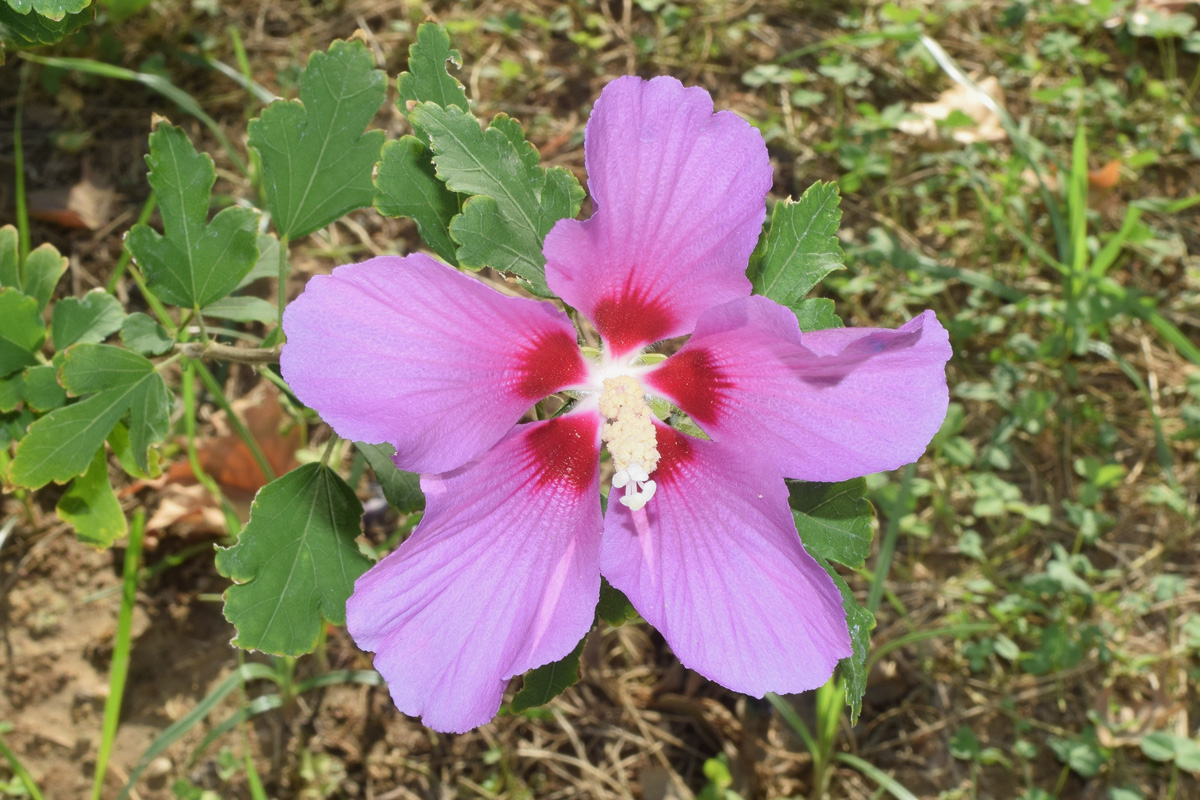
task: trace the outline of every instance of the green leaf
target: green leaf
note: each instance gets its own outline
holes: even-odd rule
[[[0,377],[4,377],[29,365],[37,363],[37,355],[45,339],[45,328],[37,301],[13,288],[0,288]]]
[[[12,224],[0,226],[0,287],[10,287],[19,291],[22,285],[20,272],[19,251],[19,235],[17,230]],[[0,0],[1,5],[4,0]]]
[[[40,412],[47,412],[60,407],[66,403],[67,397],[65,391],[58,381],[57,376],[57,370],[53,365],[32,366],[25,371],[22,393],[24,400],[29,407]]]
[[[144,355],[161,355],[173,348],[174,341],[164,328],[148,315],[141,312],[134,312],[126,317],[122,324],[120,334],[121,340],[126,347]]]
[[[23,400],[24,378],[24,373],[16,373],[9,377],[0,379],[0,413],[6,413],[14,411]]]
[[[602,577],[600,595],[596,610],[597,617],[610,626],[618,627],[628,621],[637,619],[639,615],[625,595],[619,590],[611,586],[607,580]]]
[[[59,500],[56,509],[58,516],[73,527],[80,542],[100,548],[107,548],[127,533],[125,517],[109,479],[105,450],[102,446],[96,452],[89,467],[83,476],[77,478]]]
[[[776,204],[772,212],[770,228],[756,266],[752,267],[751,278],[754,292],[786,305],[793,305],[829,273],[843,266],[843,254],[836,235],[841,217],[837,183],[816,182],[805,191],[799,201],[786,200]]]
[[[150,170],[148,179],[157,194],[165,235],[161,235],[145,224],[134,225],[127,238],[127,246],[142,268],[151,289],[165,302],[187,308],[203,307],[223,297],[233,290],[258,259],[257,236],[258,213],[251,209],[232,207],[221,210],[209,224],[207,220],[211,189],[215,180],[215,168],[210,155],[198,154],[182,129],[163,122],[150,135],[150,152],[145,158]]]
[[[273,234],[259,234],[257,238],[259,253],[259,257],[253,268],[240,281],[237,288],[242,288],[261,278],[278,278],[280,266],[279,241]]]
[[[580,677],[580,656],[587,640],[585,636],[578,644],[573,651],[561,660],[533,669],[525,674],[523,687],[515,696],[511,704],[511,711],[518,713],[545,704],[579,681]]]
[[[225,616],[237,629],[236,646],[282,655],[300,655],[312,651],[318,640],[322,619],[344,625],[346,604],[356,580],[371,564],[359,551],[354,539],[360,531],[362,508],[352,489],[332,470],[316,462],[298,468],[263,487],[255,498],[250,519],[234,546],[217,550],[216,565],[219,572],[235,582],[225,593]]]
[[[809,298],[801,301],[790,309],[796,314],[800,330],[804,332],[837,328],[843,327],[843,323],[836,313],[834,307],[834,302],[826,298]]]
[[[1153,760],[1161,762],[1169,762],[1175,759],[1177,735],[1164,731],[1157,731],[1144,736],[1140,742],[1140,747],[1144,755]]]
[[[52,19],[32,11],[25,13],[19,12],[4,0],[0,0],[0,39],[10,41],[19,47],[28,47],[55,44],[74,31],[93,20],[95,15],[95,7],[87,7],[80,11],[66,14],[60,19]]]
[[[837,483],[827,483],[788,481],[789,501],[797,529],[806,550],[811,554],[852,567],[862,567],[869,552],[873,533],[871,523],[873,512],[871,504],[865,499],[866,483],[864,477]]]
[[[64,298],[55,304],[52,315],[51,334],[55,349],[60,351],[77,342],[98,343],[121,328],[125,315],[120,301],[99,288],[88,293],[82,298],[70,297]]]
[[[261,298],[250,296],[239,296],[237,297],[226,297],[203,308],[201,313],[205,316],[245,323],[252,322],[270,323],[278,320],[278,312],[276,306]]]
[[[66,14],[78,12],[84,9],[89,4],[90,0],[2,0],[20,14],[28,14],[31,10],[45,17],[55,20],[62,20]]]
[[[409,118],[429,134],[437,175],[451,191],[475,195],[466,204],[461,215],[451,222],[450,235],[460,246],[456,254],[463,265],[473,268],[488,266],[515,274],[534,294],[548,295],[541,247],[545,236],[558,219],[577,215],[584,192],[572,174],[561,168],[544,169],[536,165],[536,151],[525,141],[518,124],[501,114],[483,131],[474,117],[456,106],[445,108],[426,102],[413,107]]]
[[[249,125],[249,143],[261,157],[264,190],[277,232],[291,239],[306,235],[356,209],[371,205],[374,195],[372,172],[385,138],[383,131],[364,132],[386,97],[386,79],[383,72],[375,69],[372,53],[362,42],[335,41],[326,53],[314,53],[300,78],[300,102],[276,101]]]
[[[44,309],[51,299],[55,287],[68,265],[68,259],[61,255],[51,244],[43,244],[29,253],[25,261],[22,272],[22,292],[37,301],[39,310]]]
[[[128,428],[122,423],[118,423],[107,438],[108,442],[124,471],[132,477],[146,480],[158,478],[162,473],[161,458],[157,450],[149,450],[148,468],[144,469],[137,463],[129,435]]]
[[[852,645],[852,655],[839,660],[838,669],[845,683],[845,700],[850,710],[851,724],[856,724],[861,710],[862,700],[865,694],[868,675],[866,663],[870,644],[870,635],[876,624],[874,616],[868,609],[860,604],[847,583],[830,563],[814,553],[815,559],[829,574],[842,595],[843,607],[847,615],[847,623]]]
[[[95,344],[78,344],[67,351],[60,373],[62,385],[75,395],[92,394],[86,399],[53,411],[34,422],[20,444],[10,469],[11,482],[30,488],[38,488],[52,481],[61,483],[86,471],[94,454],[125,414],[130,416],[130,438],[135,460],[142,470],[149,469],[147,451],[150,444],[165,437],[169,429],[170,400],[165,384],[150,362],[140,355],[114,346]]]
[[[408,71],[400,74],[398,81],[399,97],[397,105],[401,112],[407,114],[409,103],[432,102],[442,107],[453,106],[469,112],[469,105],[465,90],[461,83],[448,73],[447,64],[451,63],[456,67],[461,67],[461,57],[458,51],[451,48],[449,36],[441,26],[435,23],[424,23],[418,28],[416,41],[409,49]],[[428,144],[429,139],[422,129],[415,125],[423,144]]]
[[[395,449],[389,444],[373,445],[355,441],[355,446],[364,456],[374,473],[389,504],[405,514],[424,508],[425,498],[420,488],[419,475],[397,469],[391,457]]]
[[[374,205],[377,211],[386,216],[411,218],[416,224],[421,237],[430,248],[450,264],[457,265],[456,246],[450,237],[449,229],[450,221],[460,212],[460,197],[448,189],[436,176],[430,150],[415,136],[406,136],[397,141],[388,141],[384,146],[374,185],[376,190]]]

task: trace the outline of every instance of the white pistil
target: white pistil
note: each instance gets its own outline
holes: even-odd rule
[[[626,490],[620,502],[632,510],[641,509],[655,495],[656,483],[649,477],[659,462],[652,414],[640,385],[633,377],[626,375],[604,379],[598,408],[606,420],[601,431],[601,437],[606,444],[612,457],[616,471],[612,480],[612,487]]]

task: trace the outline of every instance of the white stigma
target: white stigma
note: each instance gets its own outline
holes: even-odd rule
[[[648,478],[659,462],[652,412],[647,404],[641,386],[633,377],[626,375],[604,379],[599,400],[599,410],[606,419],[601,431],[601,438],[607,445],[616,470],[612,480],[612,487],[626,490],[620,502],[632,510],[640,510],[655,495],[656,483]]]

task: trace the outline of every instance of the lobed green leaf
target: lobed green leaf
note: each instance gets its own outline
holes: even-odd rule
[[[46,332],[37,301],[14,288],[0,288],[0,377],[5,377],[27,366],[37,363],[37,356],[45,339]]]
[[[261,158],[264,193],[277,230],[283,236],[294,239],[320,229],[349,212],[372,204],[375,192],[371,177],[386,135],[380,130],[364,132],[386,97],[386,79],[383,72],[375,69],[372,53],[362,42],[335,41],[326,53],[314,52],[300,78],[300,101],[276,101],[249,125],[249,143]]]
[[[19,291],[22,287],[19,256],[19,233],[12,224],[0,226],[0,287],[9,287]],[[1,7],[4,0],[0,0]]]
[[[449,226],[454,217],[460,213],[460,196],[450,190],[437,178],[430,150],[415,136],[406,136],[397,141],[389,141],[383,146],[382,156],[374,183],[375,189],[374,206],[378,212],[386,216],[411,218],[415,222],[422,240],[436,253],[450,264],[457,265],[456,246],[450,235]]]
[[[0,39],[12,42],[19,47],[26,47],[55,44],[71,33],[95,19],[95,7],[86,7],[79,11],[64,14],[60,19],[53,19],[31,10],[25,13],[20,12],[11,4],[12,0],[0,0]],[[0,58],[3,54],[3,47],[0,45]]]
[[[127,246],[142,268],[149,286],[162,300],[186,308],[205,306],[230,293],[258,260],[257,237],[258,213],[250,209],[235,207],[225,208],[207,223],[211,189],[215,181],[215,170],[211,156],[197,153],[183,129],[161,122],[150,137],[150,153],[145,157],[150,170],[148,179],[157,194],[165,235],[161,235],[145,224],[134,225],[127,238]]]
[[[402,113],[407,113],[409,104],[431,102],[443,107],[454,106],[469,112],[469,103],[463,85],[448,72],[447,63],[461,68],[461,57],[458,51],[450,47],[450,40],[446,30],[436,23],[428,22],[418,28],[416,41],[409,48],[408,70],[400,75],[398,81],[399,97],[397,105]],[[414,124],[423,144],[428,144],[429,138],[420,127]]]
[[[801,331],[804,332],[837,328],[843,327],[843,322],[836,313],[833,300],[825,298],[809,298],[801,301],[790,308],[796,316]]]
[[[845,685],[845,700],[850,710],[851,724],[857,724],[868,679],[867,660],[870,643],[870,635],[877,621],[871,611],[859,603],[849,586],[833,566],[824,559],[813,554],[817,561],[829,574],[841,593],[852,646],[852,654],[838,662],[838,668]]]
[[[204,307],[201,312],[204,316],[244,323],[253,322],[269,323],[278,320],[278,312],[276,306],[262,298],[250,296],[238,296],[236,297],[226,297]]]
[[[56,248],[49,244],[43,244],[31,251],[26,258],[22,270],[22,292],[37,301],[39,309],[44,309],[48,304],[59,280],[68,267],[68,259],[60,254]]]
[[[27,406],[37,411],[44,413],[63,406],[67,399],[66,392],[57,380],[57,369],[51,365],[32,366],[25,371],[22,390],[22,396]]]
[[[57,503],[56,512],[61,519],[72,526],[81,542],[100,548],[107,548],[127,533],[126,520],[109,478],[105,449],[101,448],[97,450],[87,471],[74,481]]]
[[[788,481],[789,501],[797,529],[806,550],[814,555],[852,567],[861,567],[869,554],[873,533],[872,525],[873,509],[866,497],[866,482],[863,477],[837,483]]]
[[[302,466],[264,486],[255,499],[249,520],[234,546],[217,550],[216,565],[219,572],[235,582],[225,593],[225,617],[238,629],[234,643],[243,648],[294,656],[310,652],[316,646],[323,619],[344,625],[346,604],[356,579],[371,565],[355,545],[363,509],[353,491],[332,469],[316,463]]]
[[[637,619],[639,615],[623,592],[613,587],[606,579],[602,578],[600,595],[596,610],[597,617],[607,624],[613,627],[618,627],[628,621]]]
[[[148,315],[141,312],[134,312],[126,317],[122,324],[120,331],[121,340],[125,347],[143,355],[162,355],[174,347],[174,340],[161,325]]]
[[[392,460],[394,448],[387,444],[373,445],[355,441],[355,446],[363,455],[372,469],[389,504],[401,512],[408,513],[422,509],[425,505],[425,499],[420,487],[420,475],[398,469]]]
[[[502,114],[484,131],[472,115],[455,106],[445,108],[426,101],[413,107],[409,118],[429,135],[437,175],[451,191],[474,195],[450,225],[450,235],[460,246],[456,254],[463,265],[472,268],[491,267],[515,274],[533,293],[546,296],[550,293],[545,281],[542,242],[556,220],[577,215],[585,192],[571,173],[561,168],[543,169],[537,165],[537,152],[526,142],[518,124]]]
[[[785,200],[776,204],[772,212],[770,227],[765,239],[752,260],[751,277],[754,292],[786,305],[793,305],[829,273],[843,266],[843,253],[836,235],[841,218],[840,199],[837,183],[816,182],[806,190],[798,201]]]
[[[102,289],[95,289],[81,298],[69,297],[59,300],[54,307],[51,324],[51,337],[56,350],[61,351],[76,343],[98,343],[121,328],[125,315],[120,301]]]
[[[81,11],[88,6],[91,0],[0,0],[0,2],[5,2],[19,14],[26,14],[31,11],[53,20],[61,20],[68,14]]]
[[[511,711],[518,713],[545,704],[578,682],[580,678],[580,656],[587,640],[585,636],[567,657],[534,669],[525,674],[522,689],[515,695],[511,704]]]
[[[73,394],[92,394],[83,400],[55,410],[34,422],[21,442],[10,468],[10,478],[14,484],[36,489],[52,481],[61,483],[87,471],[93,457],[118,422],[128,414],[130,419],[130,440],[135,460],[142,470],[149,470],[147,451],[151,443],[164,439],[169,429],[170,398],[164,383],[150,362],[140,355],[118,347],[96,344],[77,344],[67,352],[60,371],[61,384]]]

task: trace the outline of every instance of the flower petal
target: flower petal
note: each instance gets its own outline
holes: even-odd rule
[[[544,241],[548,286],[593,322],[615,355],[691,330],[700,313],[712,306],[750,293],[745,271],[765,218],[765,196],[772,183],[772,170],[761,134],[744,120],[727,110],[714,114],[710,95],[699,87],[685,88],[675,78],[659,77],[647,82],[631,75],[609,82],[600,95],[586,129],[585,148],[588,183],[595,211],[588,221],[560,220]]]
[[[285,309],[284,326],[288,339],[281,356],[282,374],[302,401],[312,407],[344,438],[396,446],[396,463],[406,471],[435,473],[457,468],[495,444],[535,402],[559,389],[584,382],[587,372],[569,318],[553,305],[504,295],[422,254],[403,257],[381,257],[335,269],[332,275],[312,277],[303,294]]]
[[[360,647],[376,653],[375,667],[387,680],[396,706],[437,731],[464,732],[494,718],[510,677],[566,656],[590,629],[599,593],[598,560],[602,525],[598,489],[599,419],[595,414],[578,414],[518,427],[478,461],[448,474],[421,478],[428,509],[413,536],[359,579],[347,606],[348,629]]]
[[[601,572],[666,639],[682,664],[733,690],[760,697],[767,691],[794,693],[821,686],[851,647],[840,594],[829,575],[804,551],[789,510],[785,483],[771,466],[717,443],[691,438],[659,424],[658,445],[662,457],[654,474],[658,487],[653,499],[639,512],[609,500],[601,556]]]
[[[952,356],[947,334],[930,310],[897,329],[846,328],[800,334],[793,312],[763,297],[754,297],[731,302],[705,313],[685,347],[644,378],[647,386],[675,402],[714,439],[744,450],[769,452],[784,476],[806,480],[834,482],[893,468],[917,460],[943,421],[949,403],[944,364]]]

